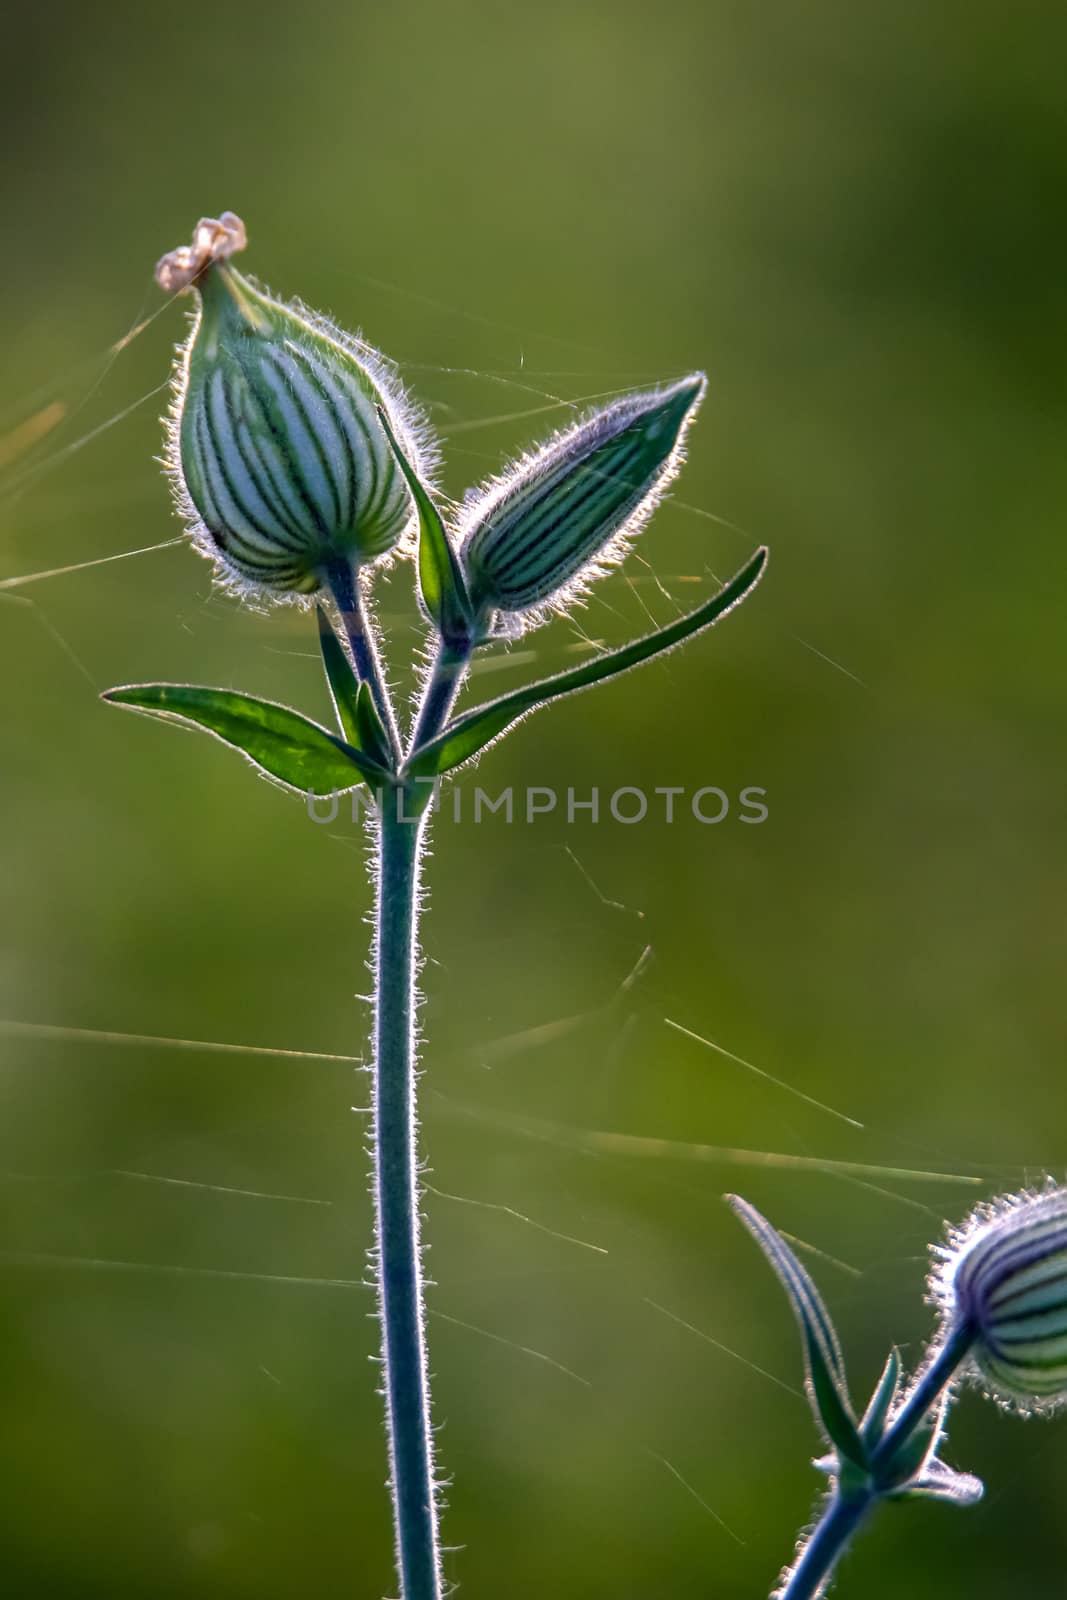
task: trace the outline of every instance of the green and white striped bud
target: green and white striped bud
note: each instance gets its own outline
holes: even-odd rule
[[[992,1397],[1007,1408],[1026,1413],[1052,1411],[1067,1402],[1067,1188],[1049,1188],[1041,1192],[1009,1196],[979,1207],[963,1227],[950,1235],[948,1246],[936,1251],[940,1259],[931,1280],[931,1293],[943,1312],[943,1337],[962,1327],[971,1330],[970,1371]]]
[[[299,306],[280,303],[238,273],[228,259],[246,244],[244,225],[233,213],[200,220],[191,245],[165,255],[156,268],[157,281],[166,292],[195,291],[199,312],[177,363],[167,458],[179,505],[199,547],[215,561],[230,588],[279,596],[312,594],[332,571],[361,567],[394,552],[413,528],[412,501],[375,409],[382,407],[404,448],[424,475],[429,465],[423,432],[390,365],[374,350]]]
[[[514,465],[469,498],[460,523],[460,555],[472,602],[483,615],[493,616],[500,630],[514,634],[549,610],[562,610],[625,554],[679,469],[683,456],[685,435],[707,386],[703,374],[695,374],[666,388],[625,397],[597,411]]]

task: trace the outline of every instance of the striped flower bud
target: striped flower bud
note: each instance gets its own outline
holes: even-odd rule
[[[202,219],[190,245],[166,255],[156,267],[157,282],[168,292],[195,291],[200,309],[177,364],[167,459],[179,503],[200,548],[215,560],[230,588],[294,595],[314,593],[330,572],[378,560],[397,547],[412,521],[411,499],[375,409],[382,406],[409,457],[427,471],[419,421],[413,418],[394,371],[376,352],[303,309],[272,298],[235,271],[228,258],[245,245],[244,225],[232,212],[218,220]]]
[[[647,520],[681,464],[685,434],[705,391],[706,379],[698,373],[664,389],[627,396],[596,412],[517,463],[470,498],[462,517],[460,554],[473,604],[484,614],[494,612],[503,631],[515,633],[546,610],[560,610],[583,593],[589,583],[618,561]]]
[[[1050,1188],[1043,1191],[1006,1197],[979,1208],[938,1254],[941,1260],[931,1280],[932,1294],[941,1307],[945,1333],[965,1325],[974,1336],[969,1355],[971,1372],[1000,1404],[1021,1412],[1049,1411],[1067,1402],[1067,1188]]]

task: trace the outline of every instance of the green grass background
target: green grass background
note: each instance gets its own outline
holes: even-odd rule
[[[363,332],[396,358],[443,433],[452,495],[569,414],[553,403],[703,366],[711,385],[682,482],[629,565],[579,618],[592,638],[620,641],[677,600],[693,601],[766,539],[773,563],[758,596],[684,655],[533,721],[483,762],[484,785],[766,787],[769,822],[437,826],[430,872],[423,1082],[433,1360],[451,1576],[472,1599],[764,1596],[815,1494],[813,1427],[801,1403],[719,1347],[796,1384],[799,1359],[785,1301],[719,1196],[738,1187],[782,1226],[859,1271],[816,1263],[862,1389],[895,1339],[915,1358],[931,1321],[920,1300],[925,1246],[973,1197],[965,1188],[721,1164],[581,1147],[575,1129],[977,1175],[988,1193],[1064,1164],[1063,563],[1067,17],[1052,4],[491,4],[140,7],[44,5],[12,17],[3,62],[3,430],[58,398],[68,420],[0,478],[2,578],[159,543],[177,532],[157,468],[159,396],[65,458],[58,453],[160,384],[182,324],[173,307],[101,372],[106,347],[158,303],[150,267],[204,213],[234,207],[250,225],[249,269]],[[76,1600],[273,1600],[394,1593],[369,1293],[204,1274],[360,1280],[369,1237],[362,1080],[345,1065],[12,1035],[1,1032],[0,1562],[5,1593]],[[0,601],[2,772],[0,1018],[357,1055],[364,1050],[368,890],[357,829],[319,827],[222,749],[105,710],[92,687],[153,678],[233,684],[325,714],[310,621],[291,611],[260,618],[213,594],[207,566],[181,547],[10,591],[33,606]],[[1044,1596],[1061,1585],[1067,1424],[1021,1425],[971,1397],[957,1410],[948,1458],[989,1480],[981,1508],[887,1511],[848,1564],[842,1596]],[[668,1015],[865,1123],[853,1130],[667,1028]],[[573,660],[574,628],[557,623],[483,689]],[[399,664],[417,641],[407,573],[382,596]],[[117,1176],[129,1172],[330,1203],[313,1206]],[[606,1256],[443,1194],[509,1208]],[[40,1254],[169,1270],[25,1264]],[[646,945],[654,952],[638,982],[619,990]]]

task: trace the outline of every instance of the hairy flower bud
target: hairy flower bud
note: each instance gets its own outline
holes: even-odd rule
[[[664,389],[627,396],[598,411],[519,462],[469,500],[462,519],[460,553],[473,604],[483,612],[503,614],[504,627],[512,632],[544,609],[561,608],[624,554],[632,538],[644,525],[681,463],[685,433],[707,386],[703,375],[696,374]]]
[[[245,245],[245,227],[232,212],[219,219],[201,219],[190,245],[170,253],[156,267],[157,280],[167,292],[195,291],[200,310],[177,366],[167,457],[180,506],[200,547],[217,561],[232,587],[293,594],[314,593],[331,569],[375,562],[399,545],[412,520],[411,498],[375,409],[382,407],[409,455],[426,471],[419,426],[392,369],[375,351],[301,308],[276,301],[238,273],[228,259]]]
[[[932,1295],[941,1307],[945,1330],[967,1326],[974,1335],[969,1357],[972,1372],[1002,1405],[1025,1412],[1053,1410],[1067,1401],[1067,1189],[1051,1187],[1043,1191],[1009,1196],[978,1208],[960,1230],[950,1235],[948,1247],[938,1250],[940,1262],[931,1279]]]

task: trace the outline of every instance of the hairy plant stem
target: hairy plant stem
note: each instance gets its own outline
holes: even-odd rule
[[[969,1322],[961,1322],[949,1335],[917,1382],[873,1453],[872,1465],[875,1470],[885,1465],[922,1422],[952,1379],[975,1342],[976,1331]]]
[[[837,1561],[871,1508],[873,1497],[869,1491],[856,1494],[844,1494],[836,1490],[826,1504],[819,1522],[806,1545],[803,1554],[791,1573],[784,1588],[777,1592],[781,1600],[811,1600],[823,1593]]]
[[[376,926],[375,1118],[374,1137],[380,1318],[398,1567],[403,1600],[438,1600],[441,1593],[424,1325],[423,1288],[419,1240],[414,1067],[414,975],[416,960],[419,863],[425,814],[417,821],[406,820],[404,786],[383,793],[379,823],[379,866]]]
[[[471,648],[469,644],[442,641],[426,683],[417,716],[411,744],[412,751],[436,736],[443,728],[462,683],[471,657]]]
[[[378,712],[394,752],[399,753],[400,743],[395,714],[386,689],[375,635],[367,615],[359,574],[344,560],[330,566],[325,573],[326,583],[344,626],[358,677],[369,685]]]
[[[418,962],[418,920],[421,857],[431,799],[430,791],[400,779],[383,793],[378,822],[378,863],[375,952],[374,1184],[377,1222],[379,1301],[397,1558],[403,1600],[441,1600],[441,1579],[426,1350],[423,1276],[421,1268],[415,1087],[415,981]],[[412,745],[441,732],[457,693],[470,655],[443,647],[425,687]]]
[[[921,1376],[870,1458],[872,1478],[861,1484],[835,1487],[800,1558],[774,1600],[816,1600],[825,1593],[834,1569],[858,1528],[885,1495],[875,1481],[878,1469],[888,1467],[897,1451],[907,1442],[932,1409],[962,1363],[975,1338],[974,1329],[962,1323],[950,1335]]]

